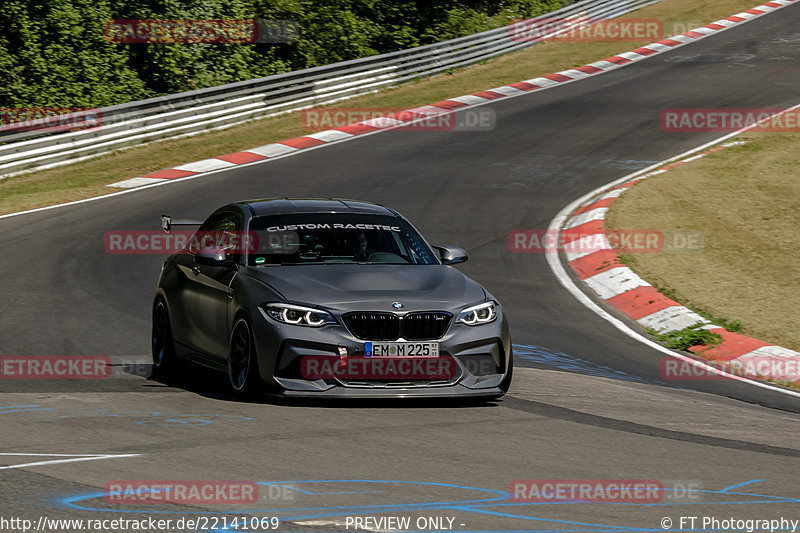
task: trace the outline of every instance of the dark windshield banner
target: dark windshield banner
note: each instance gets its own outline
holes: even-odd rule
[[[251,222],[249,230],[259,236],[257,249],[251,252],[248,263],[253,266],[270,265],[352,263],[417,264],[437,264],[436,259],[420,235],[402,218],[382,215],[320,213],[255,217]]]

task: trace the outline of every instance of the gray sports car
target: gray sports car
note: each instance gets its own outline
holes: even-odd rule
[[[355,201],[332,199],[275,199],[233,203],[216,210],[205,222],[177,221],[163,215],[162,226],[169,233],[176,224],[201,225],[182,250],[166,259],[159,279],[153,309],[152,343],[154,367],[157,373],[175,372],[183,359],[227,372],[233,391],[244,395],[264,392],[288,396],[393,397],[501,397],[509,388],[513,368],[512,349],[508,326],[499,302],[480,285],[451,266],[468,260],[464,249],[430,245],[402,215],[387,207]]]

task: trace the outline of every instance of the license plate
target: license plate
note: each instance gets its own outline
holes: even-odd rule
[[[404,342],[400,343],[370,342],[365,342],[365,357],[439,357],[439,342]]]

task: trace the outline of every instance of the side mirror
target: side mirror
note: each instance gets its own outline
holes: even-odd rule
[[[202,221],[191,220],[187,219],[177,219],[173,220],[170,215],[161,215],[161,222],[162,230],[167,233],[171,232],[173,226],[198,226],[202,225]]]
[[[233,269],[237,268],[236,262],[228,258],[227,253],[230,248],[209,248],[205,249],[201,249],[194,257],[197,264],[220,267],[233,268]]]
[[[466,262],[468,258],[466,251],[461,248],[449,246],[442,246],[432,245],[439,253],[443,264],[449,265]]]

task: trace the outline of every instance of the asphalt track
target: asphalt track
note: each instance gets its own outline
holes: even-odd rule
[[[231,516],[238,512],[282,518],[281,530],[344,531],[346,516],[451,516],[455,531],[678,531],[680,516],[755,519],[800,519],[795,474],[799,400],[736,382],[664,382],[659,373],[660,354],[622,334],[582,306],[555,281],[542,254],[513,254],[507,246],[508,233],[516,229],[544,229],[562,206],[604,183],[713,139],[714,133],[664,133],[658,125],[661,109],[684,107],[788,107],[800,99],[798,4],[717,35],[600,76],[492,104],[497,127],[485,132],[386,132],[277,160],[97,201],[0,220],[3,296],[0,302],[0,355],[107,355],[120,364],[112,380],[46,382],[1,380],[0,387],[0,447],[4,454],[102,454],[127,455],[13,468],[22,464],[71,458],[0,455],[0,518],[111,518],[121,516]],[[146,371],[129,363],[149,359],[149,316],[152,294],[162,257],[155,255],[110,255],[103,250],[105,231],[158,229],[161,213],[197,219],[230,200],[281,196],[356,198],[393,206],[408,216],[431,242],[464,246],[471,256],[461,270],[486,285],[507,309],[519,367],[509,396],[493,405],[477,406],[448,403],[249,403],[232,400],[214,374],[164,384],[135,375]],[[108,480],[250,480],[261,483],[259,504],[245,507],[110,504],[97,497]],[[508,484],[516,479],[658,479],[674,490],[655,503],[517,503],[507,500]],[[661,518],[670,517],[674,524],[662,529]]]

